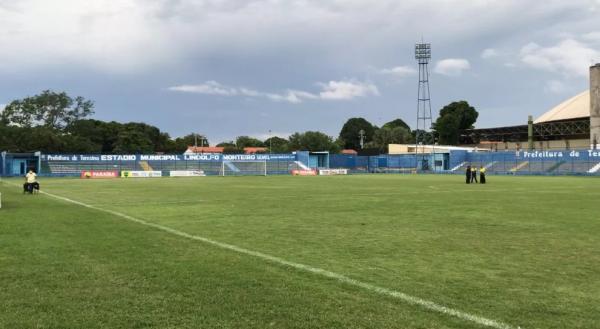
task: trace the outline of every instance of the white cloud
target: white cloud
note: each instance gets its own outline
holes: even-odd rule
[[[543,47],[535,43],[530,43],[521,48],[520,55],[521,61],[528,66],[537,69],[550,72],[560,73],[567,77],[576,76],[587,76],[590,64],[596,59],[600,58],[600,52],[597,50],[585,44],[573,39],[566,39],[553,46],[547,47]]]
[[[306,100],[349,100],[360,97],[373,96],[380,96],[378,88],[372,82],[362,82],[355,80],[329,81],[328,83],[318,83],[317,85],[321,87],[321,91],[318,94],[300,90],[289,89],[282,93],[273,93],[257,91],[243,87],[239,88],[227,86],[212,80],[202,84],[192,85],[187,84],[168,87],[167,90],[177,92],[224,96],[240,96],[256,98],[265,98],[277,102],[286,102],[294,104],[299,104]]]
[[[492,48],[488,48],[483,51],[482,52],[480,56],[484,59],[488,59],[493,58],[499,56],[499,55],[498,51]]]
[[[378,88],[373,83],[367,82],[361,82],[353,80],[347,81],[330,81],[326,84],[320,84],[324,90],[319,93],[321,99],[332,100],[349,100],[357,97],[376,96],[380,95]]]
[[[547,81],[544,90],[547,93],[560,94],[564,93],[567,89],[567,87],[562,81],[556,80],[549,80],[551,81]]]
[[[433,71],[439,74],[450,76],[459,76],[465,71],[470,69],[470,64],[468,60],[464,59],[448,58],[450,59],[444,59],[437,62]]]
[[[600,31],[596,31],[592,32],[586,33],[582,35],[582,39],[590,41],[600,41]]]
[[[216,58],[219,54],[236,52],[244,54],[269,53],[282,48],[300,51],[310,49],[318,53],[331,53],[331,58],[351,61],[361,57],[355,53],[366,54],[394,49],[400,44],[412,44],[414,36],[411,29],[417,26],[420,33],[442,40],[457,36],[463,39],[481,36],[544,28],[559,15],[577,14],[575,28],[591,30],[587,26],[597,26],[597,15],[589,8],[600,8],[596,0],[581,0],[541,2],[532,0],[514,1],[489,0],[485,1],[453,0],[449,1],[387,0],[370,1],[362,0],[306,0],[296,1],[250,0],[246,1],[232,0],[96,0],[92,1],[70,0],[20,0],[2,2],[0,13],[0,43],[6,51],[0,52],[0,68],[34,69],[41,67],[53,67],[58,64],[90,67],[119,72],[171,64],[183,58]],[[423,25],[416,12],[427,12],[429,19],[437,24]],[[349,57],[345,49],[358,41],[362,44]]]
[[[211,95],[232,96],[238,95],[240,93],[237,89],[225,86],[215,81],[208,81],[203,84],[193,85],[180,85],[167,88],[172,91],[203,94]],[[250,91],[246,89],[242,89],[242,91],[250,93]]]
[[[295,90],[287,90],[285,94],[280,94],[268,93],[264,94],[267,98],[273,101],[281,101],[288,102],[293,104],[297,104],[301,103],[306,99],[318,99],[318,96],[308,92]]]
[[[386,75],[390,75],[395,77],[398,78],[403,78],[413,76],[417,74],[417,70],[412,67],[408,66],[398,66],[392,68],[379,70],[379,73]]]

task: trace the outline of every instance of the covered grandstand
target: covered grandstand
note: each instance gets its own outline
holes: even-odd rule
[[[589,148],[590,144],[590,94],[588,90],[564,101],[530,122],[524,125],[490,128],[485,128],[466,130],[461,137],[462,144],[495,151],[510,150],[536,149],[540,150],[549,149],[576,149]],[[529,130],[531,125],[531,136]]]
[[[461,137],[461,144],[497,151],[506,150],[520,150],[579,149],[596,148],[600,134],[600,63],[590,67],[590,88],[562,102],[549,110],[534,120],[530,116],[527,124],[503,127],[473,129],[464,131]]]

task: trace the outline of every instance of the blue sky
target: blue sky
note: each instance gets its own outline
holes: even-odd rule
[[[192,132],[207,134],[212,143],[244,135],[267,138],[270,134],[284,136],[297,131],[320,130],[336,137],[346,118],[361,116],[378,125],[399,117],[415,126],[417,80],[413,46],[423,38],[432,44],[431,84],[432,104],[435,111],[453,100],[468,100],[480,113],[477,127],[524,124],[528,114],[540,115],[557,103],[588,88],[588,67],[600,58],[600,0],[540,1],[447,0],[443,1],[289,0],[240,1],[224,0],[52,0],[0,1],[0,104],[38,93],[45,89],[61,90],[95,100],[97,119],[123,121],[143,121],[157,126],[176,137]]]

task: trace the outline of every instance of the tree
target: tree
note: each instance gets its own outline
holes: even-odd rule
[[[124,130],[120,132],[114,145],[113,152],[121,154],[140,153],[153,153],[153,146],[152,142],[148,136],[142,132],[138,130]]]
[[[186,151],[189,146],[193,146],[197,143],[198,146],[209,146],[209,142],[205,135],[197,134],[193,133],[184,136],[176,138],[175,140],[167,141],[167,151],[164,152],[173,153],[182,153]]]
[[[389,144],[405,144],[413,142],[413,138],[409,130],[401,126],[393,127],[385,126],[377,130],[376,130],[372,141],[370,146],[374,146],[382,152],[387,153]]]
[[[264,141],[264,145],[270,148],[271,153],[285,153],[289,152],[289,141],[283,138],[282,138],[275,136]]]
[[[412,131],[411,135],[414,142],[415,140],[417,144],[423,144],[428,145],[433,144],[436,142],[434,141],[439,141],[438,134],[434,131],[430,131],[430,132],[423,130],[419,129],[419,130]]]
[[[411,129],[410,128],[402,119],[398,118],[398,119],[393,120],[384,124],[382,127],[383,128],[391,128],[391,129],[395,128],[400,127],[404,128],[410,132]]]
[[[465,101],[459,101],[457,102],[452,102],[441,109],[439,117],[433,125],[434,131],[439,137],[439,141],[441,144],[452,145],[458,145],[460,133],[466,129],[472,129],[478,117],[478,112]]]
[[[363,130],[365,135],[364,143],[366,143],[371,141],[373,137],[375,129],[373,125],[369,122],[363,118],[351,118],[345,123],[340,132],[339,136],[344,142],[344,148],[347,148],[357,150],[361,148],[360,141],[360,131]]]
[[[85,118],[93,113],[93,103],[80,97],[72,99],[65,93],[57,93],[47,90],[38,95],[20,100],[12,101],[4,110],[0,111],[0,149],[9,150],[15,152],[29,152],[33,151],[52,152],[99,153],[183,153],[189,145],[194,145],[195,134],[191,134],[181,138],[173,139],[167,133],[152,125],[137,122],[121,123],[113,121],[109,122]],[[198,140],[208,142],[204,136],[199,136]]]
[[[82,97],[71,98],[64,92],[58,93],[48,90],[44,90],[41,94],[19,100],[15,100],[8,104],[2,112],[0,120],[6,124],[24,127],[43,126],[49,128],[61,130],[66,126],[73,122],[87,117],[93,114],[93,109],[94,105],[92,101],[86,100]]]
[[[231,146],[236,147],[235,142],[231,141],[225,141],[223,142],[222,142],[216,145],[218,147],[227,147]]]
[[[333,138],[323,133],[315,131],[308,131],[303,133],[295,133],[290,136],[289,141],[289,146],[291,151],[328,151],[332,153],[338,153],[340,149],[339,145],[334,142]]]
[[[243,150],[239,149],[236,145],[234,141],[226,141],[218,144],[217,143],[217,147],[222,147],[224,148],[223,151],[224,154],[238,154],[243,153]]]
[[[243,149],[247,147],[264,147],[264,143],[258,139],[247,136],[240,136],[236,138],[236,145],[239,149]]]
[[[112,152],[113,146],[121,129],[121,125],[115,122],[106,122],[98,120],[88,119],[78,120],[69,124],[65,129],[65,133],[87,139],[92,143],[99,145],[99,152],[104,153],[108,153]]]

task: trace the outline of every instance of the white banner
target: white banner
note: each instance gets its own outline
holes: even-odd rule
[[[320,169],[319,171],[319,175],[326,175],[324,176],[333,175],[346,175],[348,174],[348,170],[346,169]]]
[[[170,171],[170,176],[173,177],[195,177],[206,176],[203,170],[188,170],[186,171]]]
[[[147,178],[162,177],[162,172],[160,171],[122,171],[121,173],[121,177],[126,178]]]

